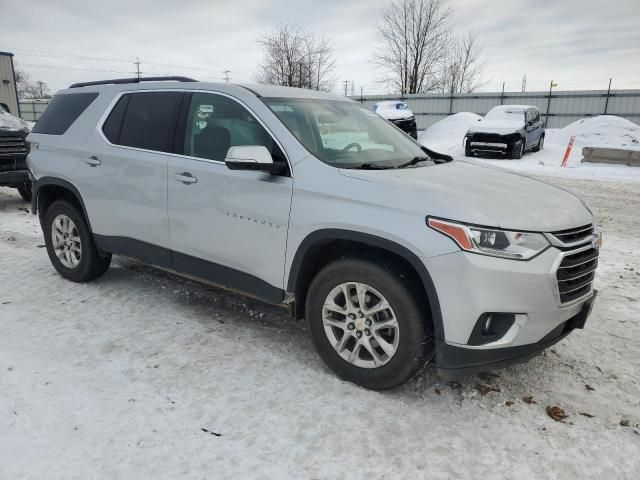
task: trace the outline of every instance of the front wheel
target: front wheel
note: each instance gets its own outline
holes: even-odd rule
[[[429,340],[431,331],[428,312],[416,299],[422,297],[413,290],[405,275],[392,265],[378,265],[361,259],[347,259],[331,263],[319,272],[310,285],[306,306],[307,318],[313,342],[320,356],[330,369],[344,379],[367,388],[381,390],[395,387],[407,381],[419,372],[433,352],[433,347]]]
[[[512,159],[520,159],[524,156],[525,150],[525,141],[526,140],[522,139],[516,142],[513,147]]]
[[[108,270],[112,255],[99,253],[94,242],[93,237],[81,212],[73,205],[66,201],[58,200],[51,205],[45,213],[42,225],[47,252],[54,267],[61,276],[75,282],[87,282],[103,274]]]

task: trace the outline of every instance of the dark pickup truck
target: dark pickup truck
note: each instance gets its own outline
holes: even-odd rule
[[[9,114],[5,109],[0,106],[0,186],[17,188],[20,194],[25,201],[31,201],[31,183],[27,166],[26,159],[28,152],[28,146],[26,138],[30,130],[28,124],[22,120]]]
[[[469,129],[465,138],[465,155],[469,157],[478,156],[493,158],[500,157],[505,158],[520,159],[527,150],[538,151],[543,148],[545,134],[544,123],[541,118],[538,108],[526,105],[506,105],[495,107],[489,111],[483,119]]]

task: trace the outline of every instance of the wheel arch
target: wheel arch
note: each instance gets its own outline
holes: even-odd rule
[[[55,201],[60,199],[64,199],[77,206],[81,211],[86,221],[90,232],[93,232],[84,202],[77,188],[71,183],[65,180],[55,177],[42,177],[34,183],[32,190],[32,198],[31,209],[33,214],[39,214],[41,221],[48,207]]]
[[[369,257],[373,254],[392,260],[399,260],[403,266],[407,267],[420,283],[419,288],[424,293],[430,312],[436,338],[444,339],[444,329],[440,306],[434,283],[426,267],[417,255],[406,247],[388,239],[367,233],[338,229],[322,229],[309,234],[300,244],[294,256],[289,272],[286,291],[294,293],[295,299],[295,314],[297,318],[303,318],[305,314],[305,304],[309,286],[316,273],[329,262],[344,257]]]

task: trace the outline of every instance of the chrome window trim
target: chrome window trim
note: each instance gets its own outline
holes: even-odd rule
[[[123,95],[135,93],[171,92],[194,93],[200,93],[218,95],[228,98],[235,101],[248,111],[265,130],[271,137],[279,147],[286,159],[290,173],[289,177],[293,178],[293,173],[292,164],[286,151],[281,143],[273,133],[254,111],[241,100],[234,96],[226,93],[212,90],[181,88],[169,88],[165,89],[134,89],[119,91],[110,102],[98,121],[96,128],[98,135],[104,143],[112,147],[148,153],[157,154],[215,164],[225,164],[225,160],[215,160],[168,152],[159,151],[115,144],[111,143],[104,134],[103,129],[104,124],[115,106]]]

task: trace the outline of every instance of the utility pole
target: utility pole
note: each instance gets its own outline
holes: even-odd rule
[[[317,74],[317,79],[316,90],[319,90],[320,78],[321,63],[319,59],[318,61]]]
[[[134,60],[134,64],[136,67],[136,72],[137,78],[139,81],[141,72],[140,71],[140,65],[141,63],[138,57],[137,56],[135,62]]]
[[[229,73],[231,73],[231,71],[229,70],[225,70],[221,72],[225,75],[225,82],[228,83],[229,83],[230,78],[229,77]]]
[[[610,78],[607,92],[605,105],[604,112],[605,116],[607,114],[609,99],[611,90],[612,78]]]
[[[504,97],[505,85],[505,81],[503,81],[502,86],[502,90],[500,100],[501,98],[500,104],[503,105],[504,103]]]
[[[553,87],[555,87],[558,85],[552,80],[551,79],[550,85],[548,98],[548,102],[546,114],[545,119],[545,128],[547,128],[548,121],[550,109],[551,97]]]
[[[349,80],[345,80],[344,83],[344,96],[346,97],[348,92],[349,82]]]
[[[522,86],[521,90],[523,93],[527,91],[526,90],[527,77],[525,73],[522,80]]]
[[[43,90],[44,82],[42,81],[38,81],[37,83],[39,91],[39,99],[42,99],[43,97]]]

